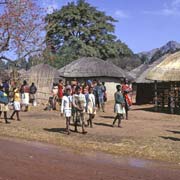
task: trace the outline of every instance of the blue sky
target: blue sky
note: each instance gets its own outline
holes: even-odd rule
[[[124,42],[135,52],[147,51],[152,49],[163,45],[167,42],[171,40],[176,40],[174,41],[180,42],[180,0],[85,0],[95,7],[100,10],[105,11],[107,15],[110,15],[120,22],[115,24],[115,33],[120,40]],[[71,0],[38,0],[43,7],[48,8],[48,11],[51,12],[52,8],[58,9],[62,7],[62,5],[66,5]]]

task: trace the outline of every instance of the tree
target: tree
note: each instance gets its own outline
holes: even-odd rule
[[[47,22],[46,31],[47,31],[46,38],[47,47],[54,53],[58,53],[61,61],[66,61],[67,57],[71,60],[77,59],[78,57],[87,56],[93,56],[98,57],[104,59],[116,57],[120,55],[129,55],[133,52],[124,44],[120,41],[116,41],[116,37],[114,34],[114,23],[117,21],[110,16],[106,16],[104,12],[99,11],[83,0],[78,0],[77,3],[73,2],[67,4],[69,5],[63,6],[60,10],[56,10],[51,14],[46,15],[46,24]]]
[[[0,15],[0,60],[4,60],[11,61],[25,58],[31,55],[32,54],[42,50],[43,48],[43,37],[42,33],[41,33],[44,27],[44,21],[42,15],[42,9],[39,8],[36,4],[34,0],[5,0],[7,1],[3,1],[3,10],[1,14]],[[12,59],[12,55],[13,53],[13,57]]]

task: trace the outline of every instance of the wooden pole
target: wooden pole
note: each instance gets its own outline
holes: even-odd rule
[[[155,79],[154,83],[155,97],[155,110],[157,113],[158,109],[158,100],[157,87],[157,81]]]
[[[175,103],[174,98],[174,91],[172,90],[174,90],[172,82],[171,83],[170,88],[171,86],[170,90],[171,88],[170,92],[171,90],[170,95],[170,110],[171,114],[174,114]]]

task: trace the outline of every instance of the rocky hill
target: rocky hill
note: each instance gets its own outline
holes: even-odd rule
[[[166,54],[170,53],[174,53],[178,51],[180,51],[180,43],[179,43],[175,41],[169,41],[168,43],[163,46],[159,48],[157,48],[147,52],[142,52],[138,54],[138,55],[142,61],[142,62],[150,64],[157,60],[161,57],[165,55]]]

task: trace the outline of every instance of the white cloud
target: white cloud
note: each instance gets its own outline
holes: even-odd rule
[[[149,10],[151,11],[144,11],[145,14],[159,15],[170,16],[180,16],[180,0],[173,0],[169,3],[165,3],[161,9],[153,11]]]
[[[121,18],[129,18],[130,16],[122,10],[116,10],[114,14],[116,17]]]

